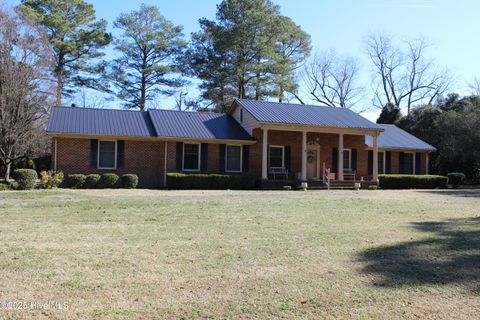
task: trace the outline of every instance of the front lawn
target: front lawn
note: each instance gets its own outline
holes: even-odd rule
[[[312,318],[403,318],[466,319],[478,317],[480,310],[480,191],[379,191],[297,192],[104,190],[54,190],[54,191],[0,192],[0,318],[118,319],[237,318]]]

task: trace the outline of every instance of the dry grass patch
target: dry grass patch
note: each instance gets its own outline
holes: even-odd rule
[[[380,318],[474,318],[480,313],[480,193],[474,191],[438,192],[403,191],[317,192],[266,192],[115,190],[56,190],[52,191],[4,192],[0,193],[0,270],[0,302],[23,301],[68,303],[68,309],[0,310],[0,318],[91,318],[95,319],[214,318]]]

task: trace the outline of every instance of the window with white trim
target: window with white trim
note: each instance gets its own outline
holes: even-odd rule
[[[117,141],[110,141],[100,140],[98,143],[98,159],[97,163],[99,169],[116,169],[117,151]]]
[[[183,170],[186,171],[199,171],[200,169],[200,144],[198,143],[184,143],[183,146]]]
[[[285,157],[284,146],[270,146],[269,151],[269,166],[272,168],[281,168],[285,167]]]
[[[383,152],[378,152],[378,174],[384,174],[385,172],[385,153]]]
[[[225,168],[227,172],[241,172],[242,170],[242,146],[240,145],[226,145],[225,156],[226,165]]]
[[[344,169],[350,170],[351,168],[351,150],[349,149],[344,149],[343,152],[343,165]]]

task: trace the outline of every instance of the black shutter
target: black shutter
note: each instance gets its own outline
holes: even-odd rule
[[[98,149],[98,140],[94,139],[91,139],[90,144],[91,144],[90,151],[90,167],[93,168],[97,168]]]
[[[208,143],[201,143],[201,163],[200,167],[201,171],[208,171]]]
[[[249,170],[249,145],[243,145],[242,150],[243,150],[242,159],[242,172],[248,172]]]
[[[369,175],[373,175],[373,152],[374,151],[370,150],[368,152],[368,173]]]
[[[219,144],[219,171],[221,172],[225,172],[225,161],[226,149],[226,145],[224,144]]]
[[[391,153],[390,151],[386,151],[386,172],[384,173],[389,174],[393,173],[392,172],[391,167]]]
[[[123,169],[124,167],[124,149],[125,141],[123,140],[118,140],[117,143],[117,168],[119,169]]]
[[[404,154],[403,152],[399,152],[399,172],[400,174],[404,174],[405,173],[404,162]]]
[[[338,150],[337,148],[333,148],[332,151],[332,172],[337,173],[338,171]]]
[[[415,174],[420,175],[422,172],[422,168],[421,153],[417,153],[419,152],[415,153]]]
[[[355,171],[357,170],[357,149],[352,149],[351,152],[351,161],[352,161],[351,165],[351,169]]]
[[[284,149],[284,158],[285,156],[284,163],[285,167],[290,173],[291,169],[291,147],[289,146],[285,146]]]
[[[176,170],[178,171],[182,171],[183,157],[183,142],[177,142],[176,145]]]

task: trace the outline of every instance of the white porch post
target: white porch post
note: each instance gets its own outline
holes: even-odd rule
[[[263,128],[262,131],[263,131],[262,148],[262,179],[268,179],[267,163],[268,151],[268,129]]]
[[[344,153],[344,136],[343,134],[339,134],[339,138],[338,155],[338,180],[343,181],[344,179],[344,157],[343,159]]]
[[[378,142],[377,144],[378,135],[375,133],[373,136],[373,180],[376,181],[378,180]]]
[[[302,131],[302,145],[301,164],[301,179],[302,181],[306,181],[307,179],[307,173],[306,175],[307,167],[307,133],[306,131]]]
[[[428,175],[429,173],[429,153],[424,154],[426,155],[426,161],[425,174]]]

